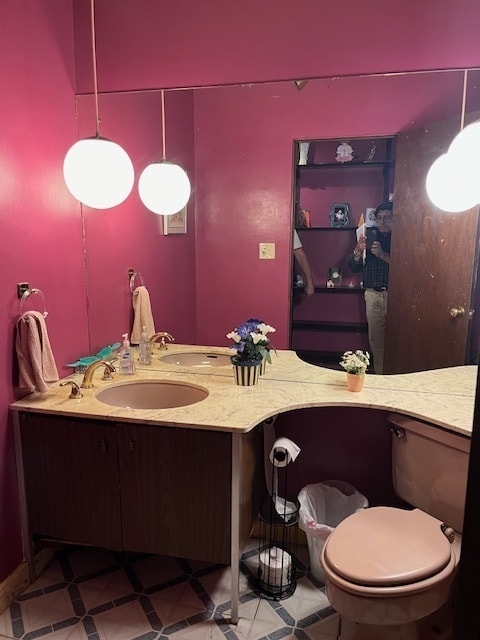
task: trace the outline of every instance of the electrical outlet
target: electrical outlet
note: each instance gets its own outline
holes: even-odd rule
[[[275,243],[259,243],[259,258],[262,259],[275,259]]]

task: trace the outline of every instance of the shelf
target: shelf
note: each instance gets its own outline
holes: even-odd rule
[[[315,286],[315,293],[341,294],[364,294],[364,289],[360,287],[333,287],[319,286]],[[293,290],[295,293],[304,291],[304,287],[298,287],[294,286]]]
[[[343,170],[347,167],[363,168],[382,167],[386,165],[392,165],[394,161],[392,160],[386,160],[376,161],[352,161],[345,163],[322,163],[302,165],[297,165],[297,169],[300,170],[324,169],[328,169],[335,168]]]
[[[358,228],[355,226],[336,227],[330,226],[326,227],[300,227],[296,228],[297,232],[300,231],[336,231],[334,232],[343,231],[354,231]]]
[[[336,162],[337,140],[306,140],[309,144],[307,164],[298,164],[300,149],[298,140],[295,147],[293,197],[295,226],[306,253],[315,279],[314,294],[306,299],[304,286],[295,286],[296,276],[303,269],[294,261],[292,273],[291,344],[294,351],[301,349],[306,358],[319,363],[332,362],[336,367],[344,351],[339,351],[344,345],[365,350],[368,344],[368,327],[365,316],[364,293],[361,274],[351,271],[348,262],[357,237],[360,215],[365,219],[374,205],[387,200],[393,189],[395,139],[389,135],[377,139],[363,138],[348,139],[355,157],[349,162]],[[349,217],[340,219],[347,226],[332,226],[340,221],[332,215],[333,203],[349,203]],[[329,271],[333,266],[341,270],[343,277],[336,280],[334,288],[327,285]],[[310,217],[302,217],[302,210],[309,212]],[[302,226],[307,222],[313,226]]]
[[[308,320],[294,320],[292,323],[292,330],[301,329],[309,331],[315,331],[320,329],[324,331],[352,332],[365,333],[368,331],[368,325],[366,322],[362,323],[356,322],[326,321]]]

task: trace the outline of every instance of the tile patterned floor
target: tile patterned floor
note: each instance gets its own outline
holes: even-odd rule
[[[253,542],[242,558],[240,588],[239,621],[237,625],[230,624],[230,567],[208,565],[176,558],[136,554],[120,554],[102,549],[70,547],[57,553],[54,563],[0,617],[0,638],[19,640],[182,640],[256,640],[262,639],[335,640],[339,637],[347,639],[350,635],[346,629],[341,630],[339,617],[330,606],[323,587],[308,571],[308,549],[299,546],[297,557],[297,583],[295,591],[289,598],[275,601],[258,596],[252,588],[258,561],[258,544]]]

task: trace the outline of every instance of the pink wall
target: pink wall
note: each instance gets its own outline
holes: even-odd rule
[[[332,3],[304,0],[289,2],[246,0],[240,3],[230,0],[184,0],[180,2],[165,0],[124,0],[114,3],[110,0],[96,0],[99,78],[103,90],[184,87],[345,75],[385,71],[401,71],[472,66],[479,63],[476,43],[480,25],[480,17],[477,0],[406,0],[402,2],[379,0],[369,0],[368,5],[354,0]],[[79,92],[91,91],[91,64],[83,65],[91,50],[89,36],[89,0],[74,0],[77,22],[77,85]]]
[[[391,434],[387,427],[388,413],[372,409],[354,409],[345,407],[304,409],[279,415],[275,423],[276,436],[290,438],[300,447],[301,451],[296,461],[288,466],[288,490],[291,495],[297,495],[301,488],[307,485],[334,479],[349,482],[368,498],[370,505],[396,505],[401,502],[395,497],[392,482],[391,451]],[[346,441],[351,446],[345,447]]]
[[[22,557],[12,425],[7,408],[18,394],[18,374],[14,352],[14,329],[20,310],[16,294],[16,283],[24,281],[44,292],[48,311],[47,325],[50,339],[60,373],[65,376],[63,365],[81,350],[88,349],[87,323],[80,210],[65,189],[62,176],[62,163],[65,152],[75,139],[73,75],[72,14],[70,3],[60,0],[3,0],[1,7],[0,72],[3,90],[0,102],[0,195],[2,246],[2,275],[0,285],[3,312],[0,318],[0,364],[0,555],[0,581],[18,565]],[[38,297],[25,305],[24,310],[33,308],[40,302]]]

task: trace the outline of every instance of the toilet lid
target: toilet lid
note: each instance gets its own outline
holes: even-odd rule
[[[341,522],[327,540],[324,549],[324,560],[331,569],[348,581],[364,586],[395,586],[421,581],[441,571],[450,562],[451,552],[451,545],[441,530],[440,521],[417,509],[410,511],[387,507],[373,507],[356,513]]]

